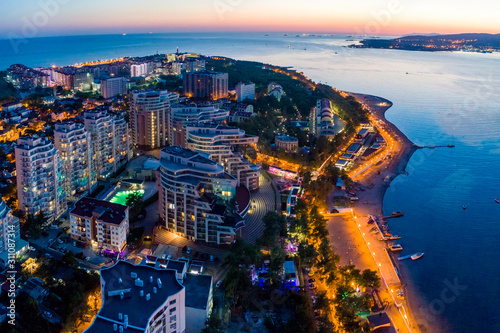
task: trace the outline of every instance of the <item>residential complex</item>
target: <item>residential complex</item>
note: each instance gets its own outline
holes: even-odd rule
[[[251,163],[244,156],[245,148],[249,146],[256,147],[259,138],[256,136],[245,135],[245,131],[235,127],[230,127],[213,123],[199,123],[195,124],[188,124],[186,127],[186,148],[208,154],[212,160],[224,166],[225,170],[238,180],[238,185],[244,186],[251,191],[256,191],[259,187],[259,179],[260,171],[258,167]]]
[[[59,158],[64,178],[64,185],[67,198],[71,201],[75,201],[79,198],[90,193],[96,187],[97,183],[95,170],[92,165],[92,150],[90,136],[83,124],[67,122],[56,123],[54,134],[54,143],[59,154]]]
[[[276,148],[279,149],[287,151],[285,152],[290,152],[294,153],[297,152],[298,148],[298,139],[292,136],[285,135],[275,136],[275,140]]]
[[[97,177],[101,179],[106,179],[127,163],[129,159],[129,150],[130,146],[129,139],[129,130],[128,125],[123,117],[112,115],[105,111],[95,110],[84,112],[84,119],[85,129],[90,133],[92,146],[93,156],[92,164]]]
[[[201,240],[208,243],[223,244],[229,244],[234,241],[237,233],[244,225],[244,220],[232,207],[228,207],[231,199],[235,198],[237,181],[234,177],[225,172],[223,166],[209,159],[200,153],[176,146],[165,147],[161,152],[160,167],[157,172],[157,182],[159,193],[160,216],[168,230],[194,240]]]
[[[185,139],[186,136],[185,131],[185,126],[190,123],[202,123],[209,122],[222,123],[227,121],[230,111],[217,108],[213,105],[201,106],[203,105],[191,104],[180,104],[172,106],[169,121],[168,131],[169,135],[169,145],[180,145],[184,147],[186,146]]]
[[[40,138],[35,137],[22,137],[17,140],[15,151],[17,179],[18,205],[19,209],[27,214],[38,214],[42,209],[47,217],[51,222],[61,215],[66,209],[66,196],[64,179],[64,175],[57,151],[51,141],[45,138]]]
[[[120,251],[124,249],[126,245],[126,241],[129,230],[129,207],[105,201],[88,198],[82,198],[76,203],[74,208],[70,212],[70,229],[71,237],[76,240],[90,245],[95,248],[99,247],[113,251]]]
[[[199,71],[201,72],[186,73],[183,78],[183,84],[184,92],[187,96],[202,99],[210,99],[215,100],[228,97],[228,74],[208,71]]]
[[[132,133],[132,141],[135,146],[145,147],[151,149],[162,147],[166,145],[169,131],[168,122],[171,105],[178,103],[179,95],[166,91],[145,91],[135,92],[130,94],[130,125]]]
[[[238,102],[241,102],[247,99],[251,100],[255,100],[255,83],[245,83],[239,82],[236,86],[235,88],[236,92],[236,98]]]
[[[127,94],[127,79],[123,77],[113,77],[101,80],[101,89],[100,87],[101,95],[106,99],[114,97],[118,95],[123,95]]]

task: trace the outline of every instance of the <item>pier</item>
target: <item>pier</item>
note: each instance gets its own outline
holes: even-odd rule
[[[441,148],[453,148],[456,146],[452,144],[447,144],[449,145],[443,145],[427,146],[417,146],[418,149],[422,149],[426,148],[430,149]]]

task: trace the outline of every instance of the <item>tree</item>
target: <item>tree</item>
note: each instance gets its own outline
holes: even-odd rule
[[[141,211],[144,207],[143,194],[142,194],[138,192],[131,192],[126,198],[126,204],[129,208],[130,206],[131,214],[131,220],[134,224],[136,222],[137,218]]]
[[[76,262],[75,255],[72,251],[68,251],[63,255],[61,259],[65,263],[69,266],[71,267],[75,265]]]
[[[222,321],[217,314],[216,311],[212,311],[212,312],[209,317],[206,321],[205,324],[205,328],[200,332],[205,333],[220,333],[224,332],[224,326]]]
[[[375,270],[366,269],[361,273],[360,280],[360,284],[365,287],[375,288],[379,288],[381,284],[381,279]]]

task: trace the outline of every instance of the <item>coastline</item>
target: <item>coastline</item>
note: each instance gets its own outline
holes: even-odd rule
[[[418,148],[412,141],[407,138],[405,134],[385,118],[386,111],[392,107],[393,103],[386,99],[377,96],[355,93],[349,93],[368,109],[370,110],[373,117],[379,121],[391,136],[395,138],[399,147],[390,153],[391,158],[387,165],[371,166],[368,171],[362,172],[364,178],[358,182],[365,189],[360,196],[364,203],[370,203],[367,205],[356,204],[353,208],[354,213],[358,216],[368,216],[369,214],[383,216],[383,201],[387,190],[393,180],[398,176],[406,173],[406,167],[412,156]],[[416,315],[416,311],[422,302],[422,298],[413,287],[408,288],[408,277],[403,273],[398,260],[391,260],[396,269],[406,295],[405,302],[408,309],[408,320],[410,328],[412,332],[430,332],[429,328],[423,325],[422,318]]]

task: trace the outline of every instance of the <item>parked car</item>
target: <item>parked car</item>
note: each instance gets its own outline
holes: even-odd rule
[[[59,244],[63,244],[65,242],[63,240],[59,239],[57,239],[57,241]]]
[[[50,229],[54,229],[52,230],[58,229],[58,226],[53,224],[50,226]]]
[[[189,254],[191,253],[192,248],[190,247],[188,248],[186,253]]]
[[[315,282],[315,280],[316,279],[312,278],[307,281],[310,283]]]
[[[311,284],[310,287],[311,290],[317,289],[317,285],[313,284]]]
[[[49,318],[52,318],[52,314],[50,312],[46,311],[44,311],[44,315]]]
[[[90,259],[89,255],[88,257],[87,255],[85,258],[85,261],[89,261]]]
[[[167,253],[163,254],[161,258],[164,259],[168,258],[167,257],[167,254],[165,254]]]
[[[216,283],[216,287],[219,288],[221,286],[222,282],[222,280],[220,280]]]
[[[53,256],[51,254],[47,253],[44,255],[48,258],[52,258]]]
[[[214,256],[212,255],[210,255],[210,261],[213,262],[214,260]]]

